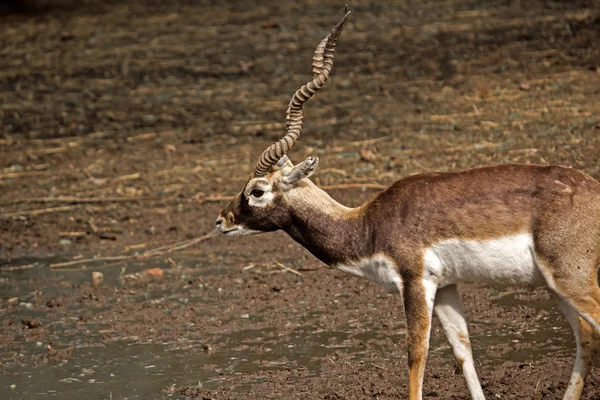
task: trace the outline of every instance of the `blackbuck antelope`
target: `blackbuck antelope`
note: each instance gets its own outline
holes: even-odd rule
[[[511,164],[453,172],[420,174],[400,180],[360,207],[350,208],[341,205],[308,179],[318,167],[318,158],[310,157],[294,166],[286,155],[298,139],[302,130],[302,105],[324,85],[332,70],[336,41],[350,12],[345,14],[329,35],[318,45],[313,58],[313,78],[293,95],[287,110],[285,136],[264,151],[244,188],[222,212],[216,221],[219,230],[227,236],[248,235],[282,229],[323,262],[355,275],[365,277],[402,294],[406,319],[409,374],[409,399],[422,399],[422,386],[433,310],[439,318],[474,399],[485,399],[475,370],[463,307],[456,284],[463,282],[481,282],[497,286],[547,287],[554,295],[575,333],[577,348],[576,361],[564,399],[579,399],[593,360],[600,345],[600,291],[597,274],[600,261],[600,183],[584,173],[567,167]]]

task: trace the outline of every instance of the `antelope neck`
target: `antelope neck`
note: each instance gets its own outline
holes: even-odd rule
[[[332,198],[325,192],[307,180],[312,190],[292,189],[288,194],[288,200],[293,203],[290,222],[288,226],[282,228],[296,241],[302,245],[323,262],[330,265],[356,260],[372,255],[371,242],[371,234],[362,211],[362,207],[350,208],[342,205]]]

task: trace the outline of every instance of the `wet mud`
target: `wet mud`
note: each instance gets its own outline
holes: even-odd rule
[[[406,399],[407,390],[405,331],[401,299],[371,283],[325,267],[282,232],[243,238],[211,237],[193,242],[213,229],[215,217],[245,182],[260,152],[283,132],[285,108],[292,92],[310,77],[310,57],[315,46],[341,14],[343,6],[335,2],[95,1],[47,1],[34,11],[5,6],[0,17],[0,261],[0,399]],[[570,165],[600,179],[599,69],[600,65],[600,8],[595,1],[418,1],[350,3],[353,13],[339,41],[334,72],[326,87],[306,107],[304,136],[289,156],[295,163],[310,155],[321,159],[314,181],[350,207],[371,198],[380,187],[416,173],[451,170],[509,162]],[[548,292],[465,285],[461,289],[467,311],[477,367],[487,399],[560,399],[566,389],[576,350],[569,327]],[[468,390],[439,324],[435,321],[424,387],[425,399],[469,399]],[[600,399],[600,372],[596,368],[589,377],[583,399]],[[163,246],[184,245],[177,252]]]

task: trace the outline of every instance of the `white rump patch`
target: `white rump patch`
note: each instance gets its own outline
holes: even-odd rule
[[[400,292],[402,287],[402,280],[397,271],[396,265],[387,257],[381,255],[377,255],[372,257],[337,265],[334,267],[340,270],[357,276],[364,277],[383,286],[387,290],[391,292]]]
[[[519,234],[491,240],[478,241],[472,240],[453,239],[440,242],[426,249],[424,256],[425,277],[437,282],[440,287],[460,282],[482,282],[490,285],[535,287],[544,286],[546,283],[537,265],[534,254],[533,237],[528,234]]]

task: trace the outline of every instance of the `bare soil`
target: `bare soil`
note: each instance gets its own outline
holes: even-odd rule
[[[201,237],[210,231],[227,198],[242,188],[260,152],[283,132],[286,103],[294,90],[310,78],[311,51],[344,11],[340,2],[99,1],[27,3],[26,8],[1,5],[0,28],[0,398],[74,398],[307,399],[406,399],[407,379],[401,300],[375,285],[325,267],[283,233],[243,238],[211,237],[180,250],[141,257],[147,251]],[[570,165],[600,179],[600,6],[596,1],[413,0],[350,4],[353,13],[339,41],[334,74],[324,89],[306,106],[304,135],[289,157],[297,162],[312,154],[322,160],[315,181],[345,205],[356,205],[372,197],[378,188],[415,173],[461,169],[510,162]],[[488,398],[525,399],[562,399],[576,352],[569,328],[546,292],[502,291],[471,285],[462,288],[481,380]],[[438,325],[434,326],[425,383],[426,399],[466,399],[469,393]],[[596,369],[588,379],[584,399],[600,399],[600,372]],[[94,286],[91,271],[103,272],[104,281]],[[84,260],[96,257],[122,257],[108,262]],[[59,269],[50,265],[83,260]]]

